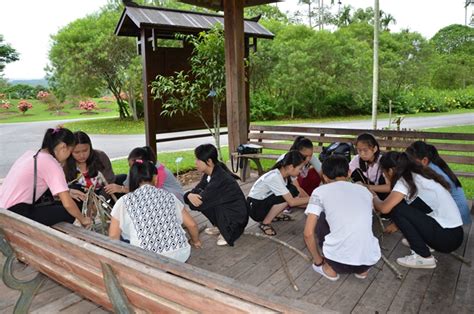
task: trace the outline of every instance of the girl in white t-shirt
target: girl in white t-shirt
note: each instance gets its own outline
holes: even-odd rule
[[[183,204],[171,193],[155,187],[156,175],[156,166],[149,161],[136,160],[130,170],[130,192],[118,200],[112,209],[112,218],[109,230],[109,236],[113,239],[123,239],[140,248],[184,262],[189,258],[191,249],[181,224],[185,224],[191,235],[191,242],[197,249],[201,247],[197,225],[191,216],[185,209]]]
[[[309,196],[298,197],[299,191],[291,182],[291,177],[298,176],[304,164],[305,160],[304,156],[299,152],[295,150],[290,150],[282,160],[278,161],[272,169],[257,180],[252,187],[248,195],[247,201],[249,205],[249,213],[251,218],[260,223],[259,228],[267,235],[272,236],[276,235],[276,232],[271,224],[274,219],[287,207],[305,206],[309,200]],[[289,220],[287,215],[280,215],[278,220]]]
[[[390,152],[381,157],[380,164],[385,176],[392,182],[393,190],[383,202],[374,193],[374,207],[382,213],[391,213],[392,219],[406,238],[403,243],[410,246],[413,254],[397,259],[397,263],[403,266],[414,268],[436,268],[436,259],[431,255],[430,248],[443,253],[449,253],[459,248],[463,240],[462,219],[456,204],[449,191],[449,185],[443,178],[431,169],[424,167],[406,153]]]

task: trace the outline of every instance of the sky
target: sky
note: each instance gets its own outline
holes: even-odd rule
[[[45,76],[44,69],[48,62],[48,53],[51,43],[50,36],[71,22],[94,12],[107,3],[108,0],[0,0],[0,34],[4,35],[4,40],[19,52],[20,60],[6,65],[4,76],[9,79],[39,79]],[[430,39],[438,30],[451,24],[464,24],[465,11],[464,6],[465,0],[380,0],[380,9],[393,15],[398,23],[390,28],[394,31],[407,28],[420,33]],[[305,6],[297,7],[298,0],[286,0],[276,5],[283,11],[293,12],[297,10],[304,10]],[[350,5],[356,8],[365,8],[374,5],[374,0],[341,0],[342,5]],[[474,9],[473,3],[469,11]],[[325,4],[331,1],[326,0]]]

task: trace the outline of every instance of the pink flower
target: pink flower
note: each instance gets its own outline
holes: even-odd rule
[[[11,105],[8,103],[4,103],[1,105],[1,109],[2,108],[6,110],[8,110],[9,109]]]
[[[27,111],[32,108],[32,104],[28,102],[25,100],[20,100],[20,101],[17,106],[21,113],[22,111],[23,115]]]
[[[50,94],[48,92],[44,91],[39,91],[37,95],[37,99],[42,100],[50,96]]]
[[[96,103],[90,100],[86,100],[88,101],[80,101],[79,105],[80,109],[86,110],[87,111],[91,111],[97,108]]]

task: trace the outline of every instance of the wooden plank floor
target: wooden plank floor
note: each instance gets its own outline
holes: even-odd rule
[[[300,291],[294,290],[286,277],[278,251],[280,246],[268,240],[245,235],[235,242],[235,247],[217,247],[216,236],[210,236],[203,233],[201,237],[203,242],[203,249],[193,250],[189,263],[207,270],[221,274],[260,288],[266,292],[302,300],[344,313],[394,312],[413,313],[443,313],[449,310],[458,313],[474,313],[474,272],[472,268],[460,262],[449,255],[435,252],[434,256],[438,259],[438,267],[432,270],[420,270],[397,267],[405,277],[399,281],[382,260],[371,270],[367,279],[361,280],[345,274],[336,282],[331,282],[315,273],[304,259],[286,248],[281,248],[290,272]],[[33,313],[106,313],[103,309],[48,279],[35,298],[31,308]],[[295,221],[274,223],[278,238],[308,254],[302,235],[305,218],[303,210],[295,210],[292,214]],[[383,253],[395,264],[395,258],[409,254],[409,249],[401,244],[401,233],[385,235],[383,243]],[[0,313],[11,313],[19,293],[8,288],[0,281]],[[465,241],[457,253],[474,261],[474,229],[472,225],[465,228]],[[18,263],[15,266],[17,278],[31,278],[36,272],[29,267]],[[200,226],[210,225],[207,219],[199,213],[191,212]],[[246,231],[260,233],[255,222],[250,220]],[[250,180],[240,186],[246,195],[255,180]],[[5,259],[1,256],[1,265]]]

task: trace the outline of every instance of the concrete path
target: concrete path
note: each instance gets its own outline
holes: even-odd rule
[[[10,167],[15,160],[28,149],[39,149],[45,130],[50,127],[54,127],[59,124],[72,121],[70,120],[64,120],[60,121],[53,121],[22,123],[0,124],[0,178],[5,177]],[[145,135],[91,135],[91,137],[94,147],[103,150],[112,158],[122,157],[127,155],[132,148],[145,145]],[[420,129],[424,128],[461,125],[474,124],[474,113],[461,114],[441,116],[406,118],[402,123],[402,127]],[[211,137],[159,143],[157,148],[160,152],[192,149],[197,146],[203,143],[214,143]],[[298,125],[349,128],[371,128],[371,120],[360,120],[362,121],[339,122],[333,123],[329,122],[316,124],[311,122]],[[183,135],[195,134],[197,131],[190,131],[161,135],[159,137],[169,137],[176,134]],[[379,129],[388,125],[388,119],[383,119],[378,122]],[[227,145],[227,136],[222,136],[221,140],[223,145]]]

